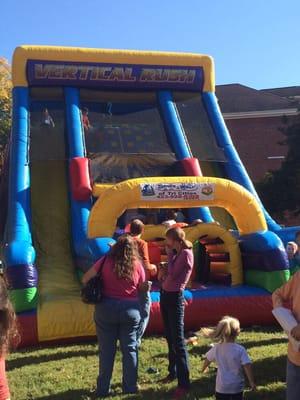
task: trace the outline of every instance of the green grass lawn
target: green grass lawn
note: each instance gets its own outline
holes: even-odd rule
[[[70,345],[56,347],[22,350],[10,355],[7,361],[8,376],[13,400],[24,400],[29,399],[48,400],[52,399],[67,400],[84,400],[92,399],[92,392],[94,388],[98,369],[97,346],[95,342],[90,344]],[[246,392],[246,399],[284,400],[286,349],[286,339],[281,331],[270,328],[257,329],[243,331],[238,341],[245,346],[254,362],[254,368],[258,389],[257,393]],[[167,399],[176,385],[161,386],[160,380],[167,375],[167,362],[166,345],[164,339],[159,337],[144,338],[140,354],[139,381],[142,389],[140,395],[128,396],[121,396],[121,369],[120,354],[117,356],[112,384],[112,388],[115,393],[114,399]],[[202,338],[197,345],[189,347],[192,383],[192,390],[187,399],[213,399],[215,376],[215,368],[211,368],[206,375],[200,374],[201,357],[207,351],[209,343]],[[150,366],[158,369],[159,374],[149,374],[147,371]]]

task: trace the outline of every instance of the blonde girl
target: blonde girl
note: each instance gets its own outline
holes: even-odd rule
[[[169,365],[168,369],[169,373],[164,381],[169,382],[177,379],[178,386],[174,394],[173,398],[177,399],[184,398],[189,390],[190,386],[190,379],[188,357],[184,336],[184,290],[190,278],[192,272],[194,261],[192,245],[185,237],[185,232],[179,227],[169,229],[166,233],[166,240],[168,259],[168,264],[166,269],[160,273],[160,278],[162,284],[160,298],[160,308],[165,330],[165,334],[168,346],[168,353]]]
[[[215,329],[203,329],[202,332],[204,336],[217,342],[206,354],[202,372],[206,371],[209,365],[214,361],[218,367],[216,382],[216,391],[215,395],[217,400],[242,400],[244,388],[244,371],[248,379],[251,389],[255,391],[256,387],[252,371],[251,361],[245,348],[235,342],[240,332],[240,324],[237,319],[229,316],[224,316]]]

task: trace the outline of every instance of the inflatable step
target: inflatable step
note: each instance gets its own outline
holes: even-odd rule
[[[221,240],[223,239],[217,238],[210,238],[204,237],[199,239],[199,242],[204,245],[213,245],[222,244],[225,243]]]
[[[205,245],[206,251],[209,253],[223,253],[227,252],[228,248],[227,247],[224,243],[220,244],[211,244]]]
[[[210,262],[210,269],[211,271],[222,272],[226,272],[230,271],[230,263],[226,262]]]
[[[226,262],[230,261],[230,258],[229,253],[225,252],[226,253],[209,253],[209,257],[210,261],[215,262]]]

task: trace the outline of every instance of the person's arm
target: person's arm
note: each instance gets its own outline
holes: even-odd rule
[[[165,249],[166,254],[168,258],[168,263],[172,262],[174,255],[175,255],[173,249],[169,248],[171,247],[166,246]]]
[[[207,359],[209,358],[205,358],[201,371],[201,373],[205,373],[206,372],[208,368],[211,363],[212,362]]]
[[[96,276],[98,271],[96,270],[95,266],[96,264],[94,265],[83,275],[82,280],[83,285],[86,285],[90,280]]]
[[[140,244],[142,260],[144,266],[147,270],[151,269],[150,264],[151,266],[150,261],[149,254],[148,245],[146,241],[141,241]]]
[[[205,355],[205,357],[201,372],[204,373],[205,373],[207,369],[211,363],[216,361],[216,350],[218,345],[214,345]]]
[[[243,368],[247,377],[250,386],[253,391],[256,390],[256,386],[253,373],[252,364],[250,363],[246,363],[248,364],[243,365]]]
[[[188,252],[184,251],[183,250],[174,263],[172,267],[168,269],[168,276],[169,276],[174,280],[175,280],[181,275],[183,270],[187,270],[185,271],[192,270],[193,266],[193,264],[192,255]]]
[[[143,265],[139,262],[138,261],[137,269],[139,276],[138,286],[142,285],[146,280],[146,276],[145,271]]]
[[[87,272],[83,275],[82,280],[83,285],[86,285],[90,280],[96,276],[102,266],[103,267],[102,263],[106,262],[105,261],[105,257],[103,257],[95,263]]]
[[[273,306],[274,308],[283,306],[284,302],[291,300],[293,289],[296,284],[296,280],[298,280],[298,273],[297,273],[285,284],[273,292],[272,297]]]
[[[55,124],[53,119],[50,115],[49,119],[50,117],[50,122],[53,128],[55,127]]]

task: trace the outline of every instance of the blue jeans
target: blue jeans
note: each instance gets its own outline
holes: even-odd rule
[[[140,308],[140,316],[141,318],[137,333],[137,341],[139,347],[141,343],[141,340],[148,325],[150,317],[151,303],[151,296],[150,291],[146,291],[148,292],[140,292],[139,294]]]
[[[287,363],[287,394],[286,399],[289,400],[299,400],[300,398],[300,366],[294,365],[288,358]]]
[[[102,302],[95,306],[95,319],[97,336],[99,345],[99,374],[97,382],[97,396],[105,396],[109,394],[110,386],[118,340],[120,341],[120,346],[122,354],[123,378],[122,383],[123,393],[135,393],[137,390],[138,364],[137,331],[140,321],[140,310],[138,301],[110,299],[103,299]]]
[[[169,375],[175,378],[177,375],[178,382],[178,386],[184,388],[189,388],[190,384],[189,374],[188,355],[186,348],[184,334],[184,298],[182,292],[168,292],[161,290],[160,307],[165,329],[165,334],[168,345],[169,359]]]

